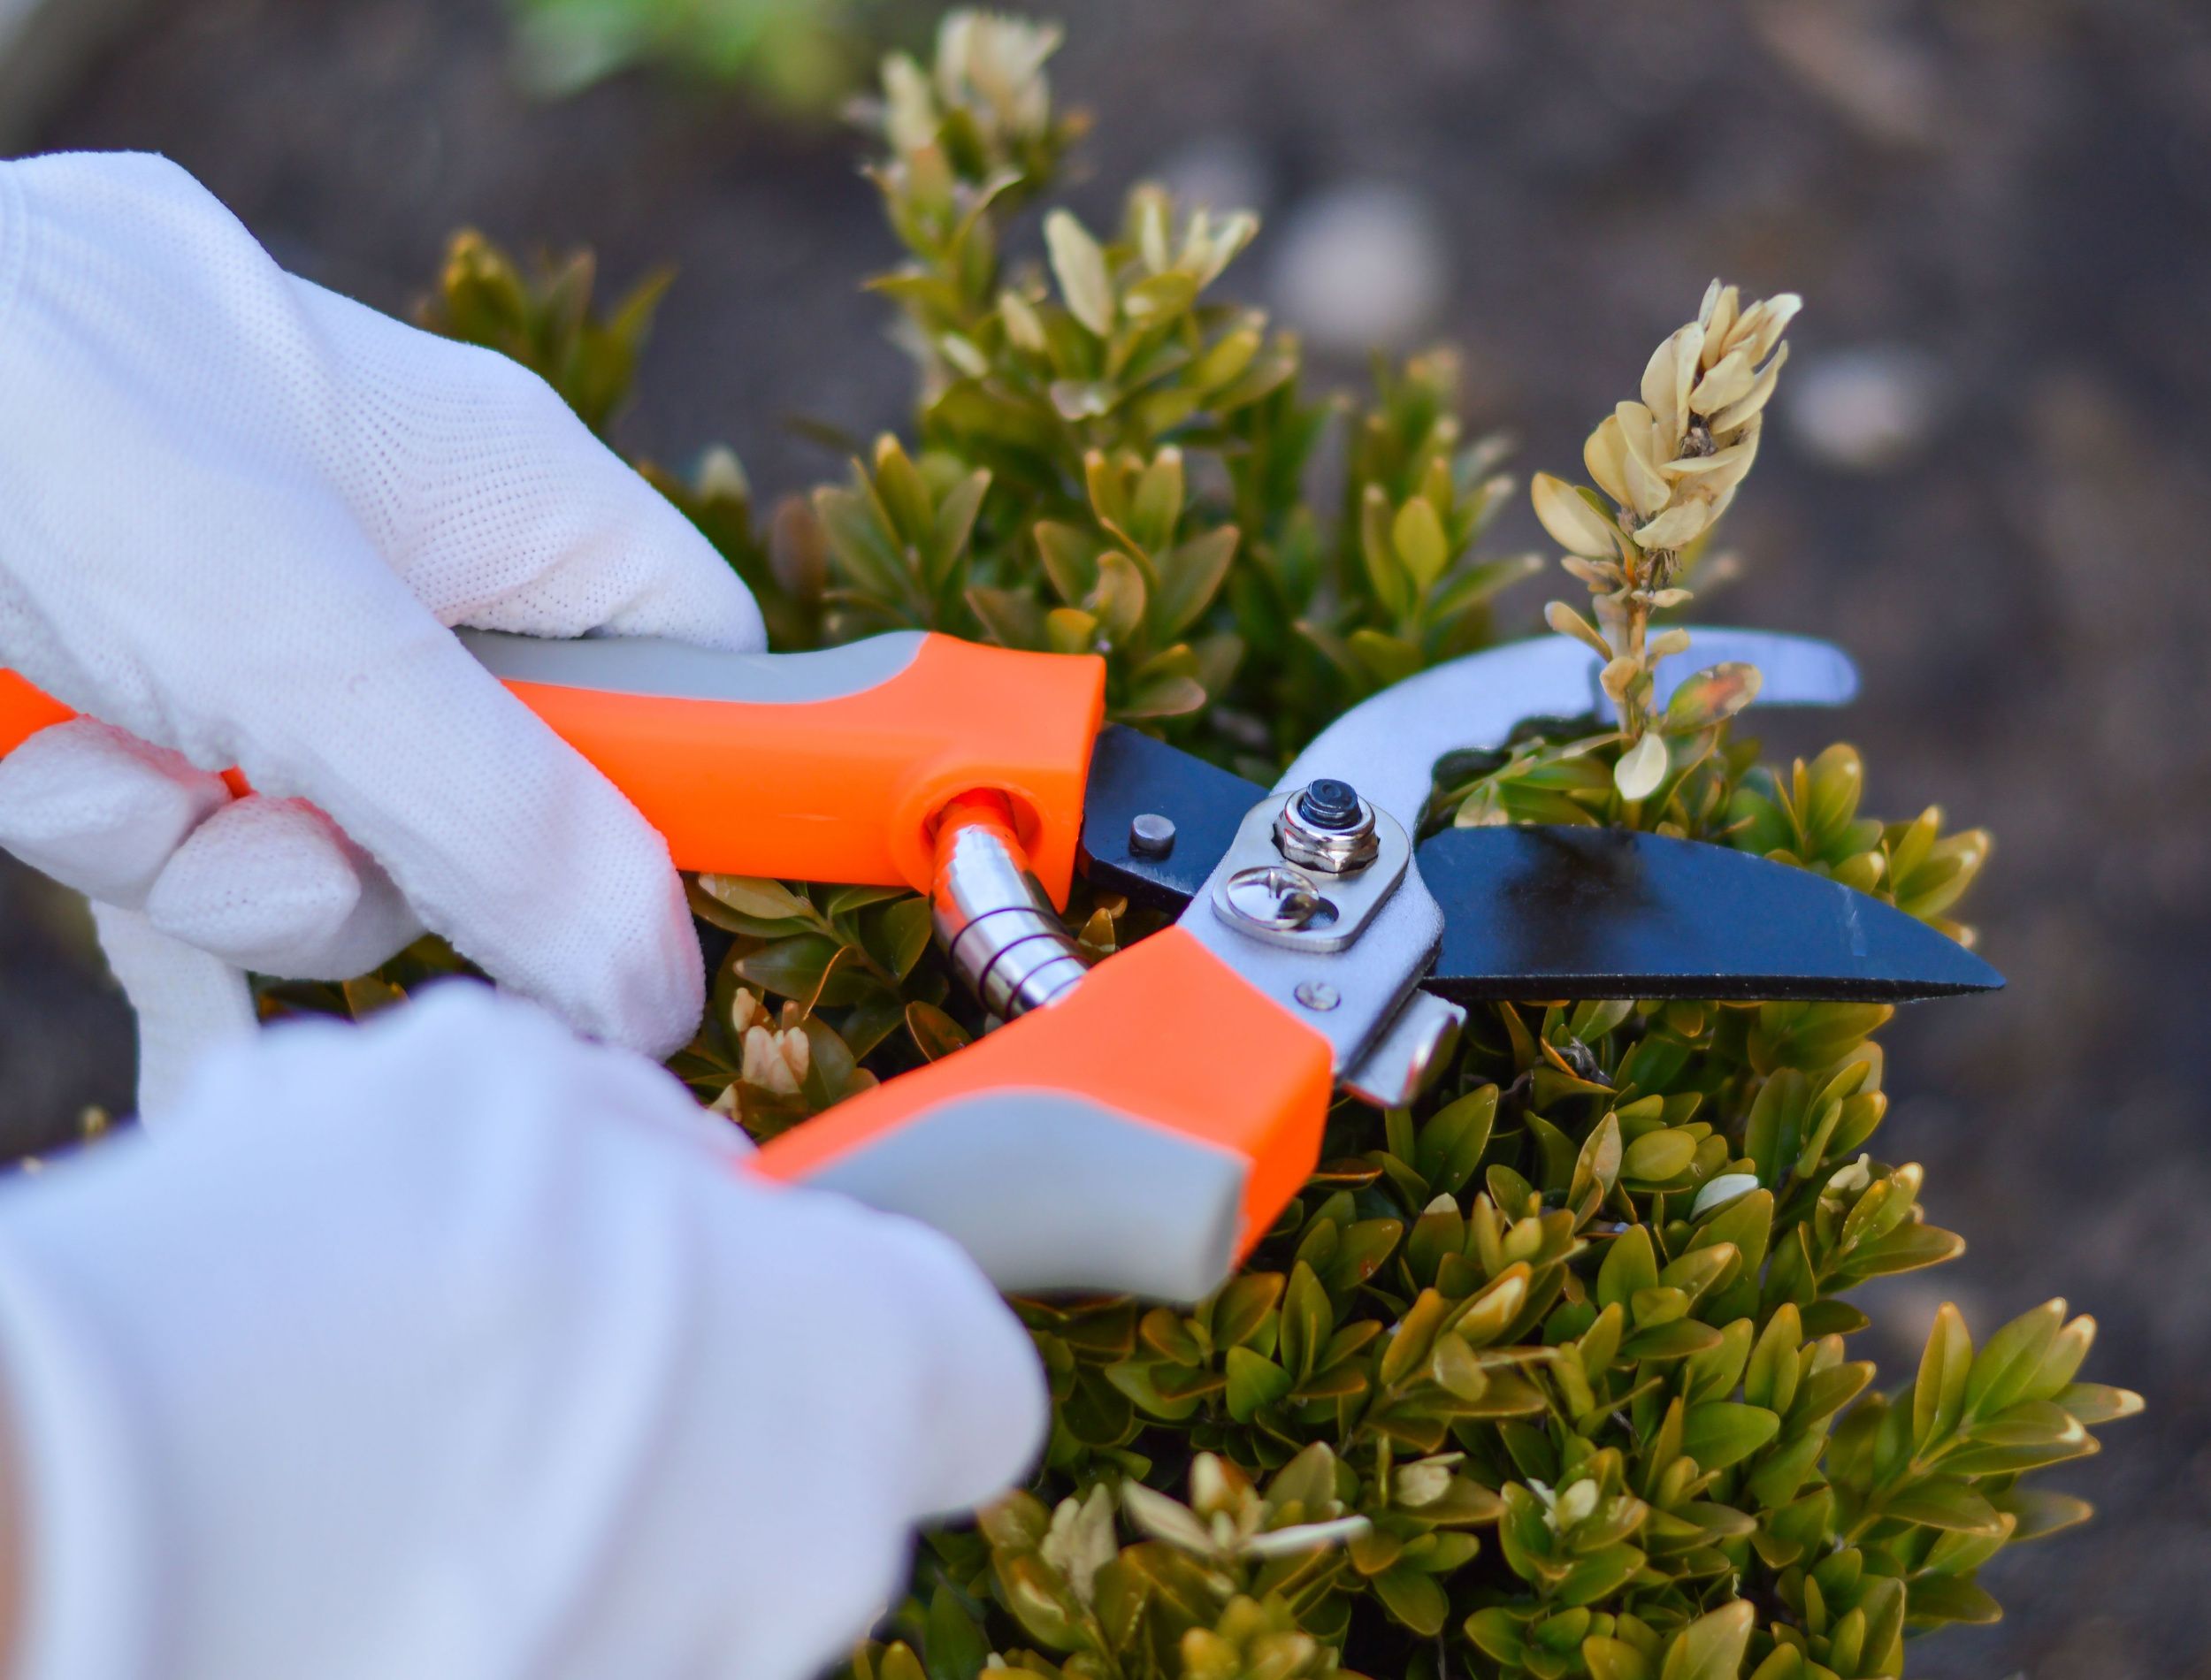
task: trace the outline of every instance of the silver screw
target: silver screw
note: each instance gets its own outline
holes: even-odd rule
[[[1323,981],[1307,981],[1300,983],[1295,988],[1294,995],[1297,1002],[1307,1008],[1319,1012],[1329,1011],[1337,1007],[1341,1001],[1340,994],[1334,986]]]
[[[1128,840],[1129,851],[1135,855],[1151,858],[1165,858],[1172,852],[1177,837],[1176,826],[1171,819],[1161,813],[1146,813],[1136,815],[1131,821]]]

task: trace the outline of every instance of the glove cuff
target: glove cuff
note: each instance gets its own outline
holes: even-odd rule
[[[87,1340],[88,1325],[42,1285],[38,1267],[0,1232],[0,1426],[18,1500],[20,1623],[10,1671],[16,1680],[144,1680],[156,1674],[155,1554],[141,1492],[149,1485],[134,1450],[121,1386],[100,1349]]]

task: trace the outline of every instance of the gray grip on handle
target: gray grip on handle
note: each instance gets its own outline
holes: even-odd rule
[[[593,638],[557,640],[488,631],[461,630],[457,638],[477,660],[502,681],[667,698],[760,704],[802,705],[839,699],[879,686],[910,668],[926,638],[923,631],[893,632],[836,647],[799,653],[742,653],[715,650],[658,638]]]
[[[1159,1301],[1195,1302],[1228,1279],[1240,1233],[1246,1168],[1241,1157],[1059,1091],[1010,1088],[945,1101],[856,1153],[840,1157],[805,1180],[807,1186],[839,1191],[874,1208],[917,1218],[958,1241],[1000,1289],[1020,1292],[1066,1288],[1128,1293]]]

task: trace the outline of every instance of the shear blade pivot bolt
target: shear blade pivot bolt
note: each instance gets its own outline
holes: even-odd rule
[[[1360,826],[1361,803],[1354,787],[1341,780],[1324,778],[1314,781],[1300,796],[1297,804],[1299,816],[1312,828],[1331,831],[1347,830]]]
[[[1350,874],[1370,866],[1381,849],[1373,809],[1349,783],[1332,778],[1318,778],[1284,805],[1274,824],[1276,847],[1289,862],[1332,874]]]

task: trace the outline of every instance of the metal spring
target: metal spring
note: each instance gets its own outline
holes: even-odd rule
[[[957,970],[992,1013],[1007,1019],[1054,1001],[1084,976],[1088,964],[1029,867],[1008,802],[1001,794],[978,791],[952,801],[940,818],[932,898],[936,932]]]

